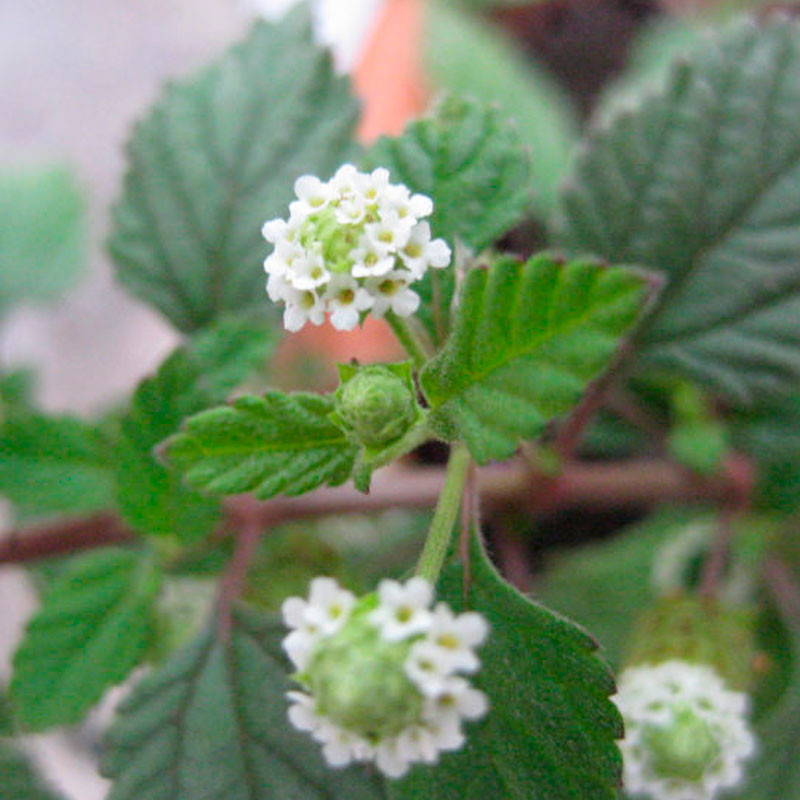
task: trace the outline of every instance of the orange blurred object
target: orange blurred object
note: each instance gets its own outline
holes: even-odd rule
[[[360,61],[352,77],[356,93],[362,99],[363,111],[357,137],[366,145],[382,134],[395,135],[401,133],[406,123],[425,109],[428,97],[422,72],[420,51],[423,19],[423,0],[387,0],[379,14]],[[334,362],[348,362],[354,357],[363,363],[402,360],[405,356],[386,323],[368,316],[363,326],[348,332],[337,331],[328,323],[318,327],[307,325],[298,333],[285,337],[277,355],[276,366],[287,382],[310,388],[325,389],[336,385]]]
[[[428,95],[423,74],[421,52],[423,17],[423,0],[387,0],[382,9],[353,76],[356,92],[365,105],[358,133],[359,139],[365,143],[370,143],[383,134],[396,135],[401,132],[408,121],[421,113],[427,105]]]

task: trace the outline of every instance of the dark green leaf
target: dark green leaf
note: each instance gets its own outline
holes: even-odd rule
[[[37,776],[28,759],[9,744],[0,741],[0,800],[61,800],[62,796],[45,787],[41,779]]]
[[[432,118],[413,122],[399,138],[381,138],[371,150],[367,159],[370,165],[387,167],[395,181],[402,182],[412,190],[430,196],[435,203],[431,226],[434,235],[448,240],[452,246],[459,240],[479,252],[515,224],[530,205],[530,162],[517,130],[496,110],[486,108],[475,102],[449,97],[438,108]],[[454,288],[454,268],[430,271],[417,288],[425,302],[419,314],[437,340],[448,330],[448,314]]]
[[[103,766],[104,773],[115,780],[108,800],[377,800],[384,796],[376,780],[367,778],[361,769],[332,770],[323,763],[319,747],[311,738],[292,729],[287,720],[285,692],[290,688],[287,664],[279,644],[284,632],[278,623],[249,614],[236,616],[230,636],[224,641],[215,641],[210,633],[170,659],[163,669],[148,676],[122,705],[118,719],[109,732],[109,748]]]
[[[783,398],[776,398],[736,417],[733,424],[733,439],[737,448],[753,458],[757,465],[757,503],[767,509],[782,512],[793,512],[800,506],[800,395],[793,394]]]
[[[137,128],[128,150],[130,163],[122,198],[115,210],[111,249],[121,281],[136,295],[157,307],[182,331],[194,330],[213,322],[222,312],[239,310],[266,302],[262,264],[267,248],[260,233],[264,220],[286,215],[294,179],[307,172],[327,177],[353,153],[351,135],[359,107],[348,91],[346,79],[334,76],[328,54],[312,42],[307,10],[299,10],[276,25],[257,24],[249,37],[196,77],[169,87],[149,116]]]
[[[644,102],[636,111],[619,114],[608,127],[595,130],[564,195],[558,231],[558,241],[572,251],[589,252],[618,263],[637,263],[662,269],[670,280],[641,338],[640,367],[681,373],[740,402],[795,386],[800,372],[800,177],[800,26],[788,19],[765,23],[743,22],[693,50],[687,62],[674,67],[666,90]]]
[[[7,417],[32,411],[33,403],[33,394],[35,379],[32,371],[25,369],[14,369],[7,372],[0,373],[0,425]]]
[[[797,734],[800,727],[800,625],[793,614],[783,613],[781,621],[788,635],[791,664],[786,688],[780,700],[759,720],[755,731],[758,743],[756,756],[746,770],[746,785],[731,796],[738,800],[773,800],[800,796],[800,739]]]
[[[95,427],[76,418],[64,416],[56,417],[25,413],[12,416],[0,425],[0,492],[16,505],[21,512],[28,514],[87,511],[110,507],[113,503],[113,475],[111,463],[111,446]]]
[[[445,347],[423,370],[419,381],[433,411],[431,421],[445,437],[463,439],[478,462],[507,458],[515,451],[520,438],[530,439],[540,434],[552,419],[573,407],[590,381],[608,366],[622,334],[635,322],[642,305],[645,284],[641,276],[620,268],[607,268],[588,262],[561,263],[547,256],[539,256],[524,264],[502,259],[488,269],[476,269],[466,275],[453,331]]]
[[[72,563],[65,575],[56,581],[41,607],[29,623],[24,637],[14,657],[14,671],[10,690],[16,717],[24,727],[33,730],[78,722],[109,687],[123,680],[144,655],[152,633],[152,605],[160,584],[160,577],[153,558],[133,551],[111,549],[88,555]]]
[[[210,532],[218,519],[219,502],[190,490],[154,456],[154,448],[176,430],[186,417],[221,401],[259,364],[264,362],[270,350],[271,337],[264,327],[240,320],[221,323],[197,336],[189,345],[177,349],[163,364],[156,375],[142,382],[135,392],[130,410],[123,420],[118,462],[119,505],[128,522],[143,533],[165,535],[173,534],[185,540],[198,538]]]
[[[84,264],[88,226],[84,199],[71,172],[59,166],[0,169],[0,311],[19,301],[52,299],[71,287]]]
[[[0,737],[13,735],[14,730],[14,725],[10,703],[4,690],[0,687]]]
[[[434,86],[458,95],[475,97],[488,106],[499,108],[502,117],[517,124],[519,143],[531,158],[530,191],[534,208],[541,215],[550,214],[556,199],[558,186],[566,171],[570,155],[577,140],[577,119],[568,97],[546,70],[522,53],[512,40],[480,18],[444,3],[431,3],[428,10],[427,39],[425,50],[425,63]]]
[[[537,587],[537,596],[549,606],[586,627],[600,642],[603,654],[615,668],[620,665],[631,627],[638,614],[652,603],[662,588],[655,585],[654,564],[665,542],[689,528],[695,513],[670,511],[660,513],[625,530],[610,540],[555,556]],[[707,526],[707,518],[703,518],[699,525]],[[697,549],[702,550],[704,544],[700,543]]]
[[[212,493],[231,494],[253,491],[258,498],[266,499],[276,494],[299,495],[323,484],[340,485],[350,476],[358,449],[328,417],[333,409],[333,397],[300,393],[288,395],[272,390],[263,396],[244,396],[236,399],[232,405],[209,410],[189,419],[181,432],[170,440],[167,450],[168,459],[184,476],[189,485]]]
[[[460,752],[445,754],[436,768],[416,767],[407,779],[388,785],[393,800],[574,800],[616,799],[621,765],[615,739],[622,735],[622,722],[608,696],[615,690],[611,674],[594,653],[595,643],[585,632],[545,608],[527,600],[501,579],[479,547],[472,547],[472,579],[467,606],[482,613],[491,624],[490,637],[479,653],[483,665],[474,682],[489,696],[491,707],[485,719],[467,730],[467,746]],[[463,606],[462,571],[456,568],[446,575],[439,594],[455,608]]]

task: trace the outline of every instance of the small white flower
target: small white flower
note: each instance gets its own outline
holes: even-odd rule
[[[456,650],[436,644],[431,609],[433,589],[423,578],[413,578],[404,584],[388,580],[382,581],[377,593],[357,601],[329,577],[312,580],[309,599],[289,598],[282,606],[284,621],[292,630],[282,645],[291,655],[300,650],[297,679],[306,690],[288,692],[290,722],[298,729],[309,733],[322,747],[323,756],[331,767],[341,767],[356,761],[374,761],[379,770],[388,777],[402,777],[414,763],[436,763],[440,752],[459,749],[465,741],[462,722],[483,716],[489,707],[485,696],[457,674],[459,663],[473,665],[475,658],[453,659],[453,652],[480,643],[487,631],[472,612],[456,616],[438,604],[439,634],[456,630],[461,638]]]
[[[326,269],[324,260],[321,253],[307,251],[303,256],[295,257],[285,275],[288,282],[295,288],[299,290],[312,290],[322,286],[330,280],[331,276],[330,272]]]
[[[324,298],[327,303],[327,308],[331,315],[331,324],[338,330],[352,330],[359,322],[361,312],[369,309],[373,304],[374,300],[370,294],[358,284],[356,280],[347,275],[335,275],[328,287]]]
[[[287,284],[283,290],[282,298],[286,304],[284,312],[284,327],[288,330],[294,332],[299,330],[309,321],[315,325],[320,325],[324,322],[325,308],[321,300],[314,292],[309,290],[301,291]]]
[[[352,275],[357,278],[383,275],[392,270],[396,262],[396,257],[389,247],[379,242],[375,242],[371,237],[365,235],[361,237],[358,248],[352,250],[350,255],[353,261]]]
[[[395,270],[383,276],[370,278],[365,282],[365,287],[375,299],[372,309],[372,316],[383,317],[388,310],[392,310],[396,314],[401,317],[411,316],[419,307],[420,299],[416,292],[408,288],[409,283],[414,279],[410,272],[402,270]]]
[[[443,268],[450,264],[451,254],[450,248],[443,239],[432,240],[429,222],[424,221],[416,224],[412,230],[408,240],[400,250],[400,256],[405,267],[417,278],[424,275],[428,267]]]
[[[381,629],[382,636],[389,641],[397,641],[428,630],[431,622],[431,613],[428,609],[433,598],[432,586],[424,579],[416,577],[411,579],[404,585],[392,580],[382,580],[378,588],[379,606],[369,617],[370,622]]]
[[[320,577],[311,580],[309,600],[303,613],[306,623],[312,625],[324,635],[328,636],[339,630],[345,623],[355,603],[355,596],[350,592],[341,588],[335,580],[331,578]]]
[[[298,178],[295,183],[294,189],[298,199],[298,210],[305,216],[321,211],[328,203],[332,196],[331,187],[315,176],[305,175]]]
[[[414,217],[400,218],[395,211],[391,211],[383,215],[379,221],[365,225],[365,231],[368,238],[376,247],[382,247],[394,252],[405,246],[409,239],[414,222]]]
[[[427,638],[413,644],[405,666],[406,673],[418,687],[423,694],[429,697],[436,697],[447,691],[451,677],[455,669],[450,653],[439,647]]]
[[[746,721],[747,699],[744,694],[729,690],[716,672],[709,667],[678,660],[672,660],[656,665],[644,665],[627,669],[620,676],[618,692],[614,699],[625,721],[626,735],[620,746],[624,759],[624,782],[628,794],[660,800],[713,800],[721,790],[735,786],[741,780],[743,763],[754,751],[755,741]]]
[[[457,616],[444,604],[440,603],[435,607],[430,631],[428,635],[430,640],[445,651],[456,669],[471,672],[478,668],[479,662],[472,649],[482,643],[488,633],[488,625],[483,617],[476,613],[463,613]]]

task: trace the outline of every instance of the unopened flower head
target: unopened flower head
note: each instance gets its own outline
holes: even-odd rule
[[[416,762],[435,763],[440,752],[459,749],[465,741],[461,722],[483,716],[488,706],[485,694],[472,687],[462,673],[474,673],[480,666],[475,650],[488,634],[488,625],[480,614],[469,612],[456,615],[442,602],[432,609],[433,589],[426,580],[416,577],[403,584],[389,580],[381,581],[377,592],[358,599],[330,578],[315,578],[311,583],[309,599],[288,598],[283,605],[284,620],[292,630],[282,644],[298,670],[294,677],[306,690],[289,692],[289,719],[296,728],[307,731],[322,745],[324,755],[330,766],[339,767],[358,761],[373,761],[388,777],[400,777]]]
[[[263,235],[275,248],[263,263],[268,274],[267,291],[272,300],[284,303],[284,326],[294,332],[309,322],[319,326],[327,313],[334,327],[348,331],[358,324],[364,312],[382,317],[390,308],[398,316],[408,316],[418,309],[419,296],[408,286],[423,277],[429,267],[442,268],[450,264],[450,249],[443,239],[433,239],[428,221],[421,221],[432,213],[433,203],[427,196],[411,193],[403,184],[390,184],[388,170],[379,168],[370,173],[359,172],[353,165],[344,164],[328,183],[309,175],[299,177],[295,184],[296,200],[290,204],[288,220],[274,219],[264,224]]]
[[[618,692],[614,699],[625,721],[626,737],[620,744],[624,760],[624,784],[628,795],[656,800],[712,800],[723,790],[739,784],[743,773],[743,763],[754,751],[755,741],[747,722],[747,695],[728,689],[717,673],[709,667],[680,660],[672,660],[656,665],[642,665],[626,669],[620,677]]]

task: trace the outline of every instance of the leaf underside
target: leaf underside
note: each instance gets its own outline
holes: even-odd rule
[[[71,565],[67,573],[57,581],[28,625],[23,639],[14,657],[14,672],[10,689],[16,717],[24,727],[33,730],[78,722],[99,699],[106,688],[123,680],[143,656],[152,635],[152,604],[161,582],[152,560],[132,551],[112,549],[86,556]]]
[[[27,759],[10,744],[0,740],[0,800],[62,800],[62,796],[45,787]]]
[[[743,21],[691,51],[687,60],[675,66],[665,90],[632,111],[618,114],[608,126],[594,131],[565,191],[557,224],[556,241],[571,252],[588,252],[617,263],[636,263],[663,270],[669,282],[641,339],[640,368],[675,372],[689,376],[741,403],[797,385],[800,372],[800,136],[800,25],[785,18],[763,24]]]
[[[565,619],[523,597],[497,574],[480,546],[473,543],[470,586],[466,606],[483,614],[492,626],[489,637],[479,654],[483,665],[473,682],[489,696],[490,710],[484,720],[467,726],[467,746],[461,751],[443,756],[438,767],[416,767],[406,779],[388,784],[392,800],[569,800],[611,800],[617,796],[621,765],[615,739],[622,735],[622,721],[608,697],[615,689],[611,674],[594,653],[596,645],[589,635]],[[455,609],[464,607],[463,570],[453,567],[444,577],[438,594]]]
[[[278,494],[299,495],[324,484],[339,485],[350,476],[358,450],[328,418],[333,409],[332,397],[301,393],[288,395],[272,390],[263,396],[244,396],[236,399],[231,405],[210,410],[187,420],[181,432],[170,440],[167,450],[169,460],[183,475],[190,486],[217,494],[232,494],[252,491],[261,500]]]
[[[547,256],[538,256],[525,264],[503,259],[487,269],[475,269],[466,276],[453,332],[444,349],[424,367],[419,381],[432,409],[432,422],[446,438],[463,438],[477,462],[510,457],[522,439],[531,439],[540,434],[553,418],[566,412],[577,402],[589,382],[607,367],[617,348],[620,336],[637,320],[646,288],[642,277],[623,268],[609,268],[583,261],[561,263]]]
[[[114,227],[110,245],[120,281],[134,294],[157,308],[180,330],[189,331],[206,326],[224,311],[238,311],[265,301],[262,261],[268,249],[259,233],[265,220],[286,214],[294,180],[306,172],[326,177],[353,153],[352,134],[359,106],[349,93],[346,80],[334,75],[328,53],[313,43],[307,9],[299,9],[276,25],[257,23],[248,39],[228,51],[218,62],[190,80],[171,85],[147,118],[138,125],[128,148],[129,166],[122,197],[114,211]]]
[[[145,678],[119,709],[119,715],[108,735],[108,748],[101,770],[115,781],[107,800],[378,800],[384,796],[378,781],[367,777],[363,769],[332,770],[324,765],[318,745],[307,735],[294,730],[287,721],[285,692],[290,688],[287,665],[279,643],[285,632],[279,623],[250,613],[236,614],[228,641],[215,641],[210,632],[173,657],[161,669]]]

